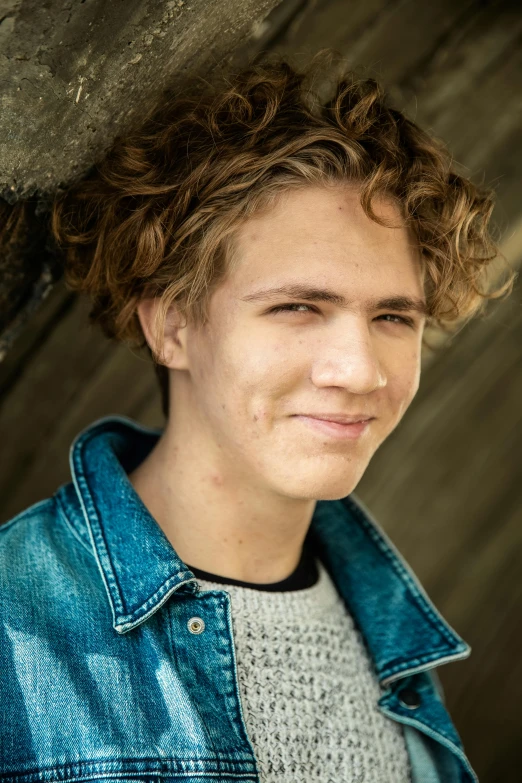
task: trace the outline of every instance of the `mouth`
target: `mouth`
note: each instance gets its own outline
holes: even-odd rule
[[[317,432],[339,440],[354,440],[360,437],[366,430],[374,417],[346,423],[304,415],[295,415],[294,418],[301,421],[311,429]]]

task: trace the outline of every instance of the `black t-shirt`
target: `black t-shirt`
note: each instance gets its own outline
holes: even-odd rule
[[[299,590],[311,587],[317,582],[319,575],[310,537],[307,535],[304,542],[300,560],[295,570],[286,578],[278,582],[265,584],[245,582],[210,573],[194,567],[188,564],[187,565],[197,578],[206,580],[218,583],[246,587],[259,590],[275,592],[281,592]]]

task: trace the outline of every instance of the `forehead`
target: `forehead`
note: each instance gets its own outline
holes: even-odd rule
[[[348,184],[334,187],[310,186],[281,193],[274,207],[250,218],[239,227],[233,239],[229,270],[230,283],[243,287],[261,279],[279,278],[287,272],[297,273],[307,276],[327,277],[333,282],[358,276],[392,273],[403,277],[416,276],[421,270],[420,257],[414,236],[405,226],[399,208],[391,199],[378,198],[372,204],[377,216],[385,220],[388,225],[383,226],[367,217],[361,205],[358,187]]]

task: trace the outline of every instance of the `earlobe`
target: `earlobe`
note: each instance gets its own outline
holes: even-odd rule
[[[182,369],[186,368],[185,344],[181,334],[184,328],[181,324],[178,312],[175,305],[171,305],[167,313],[163,327],[161,336],[156,334],[156,319],[160,298],[143,298],[137,305],[138,316],[144,336],[151,350],[156,352],[161,364],[174,369]]]

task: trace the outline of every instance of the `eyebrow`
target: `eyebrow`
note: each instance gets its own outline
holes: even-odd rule
[[[343,309],[350,309],[351,303],[345,297],[331,290],[308,286],[307,285],[290,283],[280,286],[258,290],[241,298],[242,301],[252,302],[267,301],[279,298],[283,296],[310,301],[322,301],[334,304]],[[368,304],[369,309],[389,309],[397,311],[415,311],[423,315],[428,315],[428,309],[427,302],[423,299],[402,295],[398,295],[377,299],[369,299]]]

